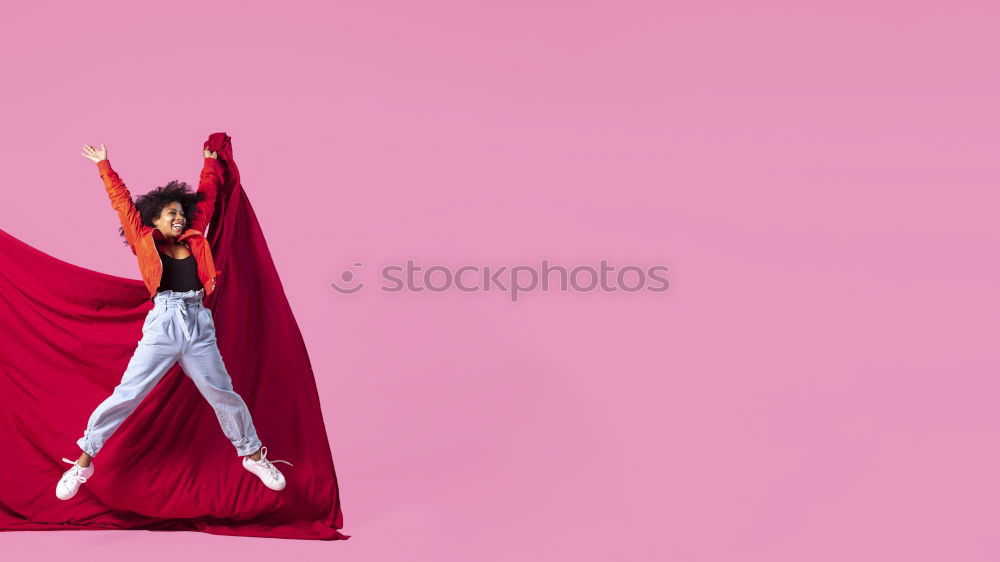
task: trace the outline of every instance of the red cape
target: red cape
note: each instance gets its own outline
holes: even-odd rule
[[[288,482],[286,489],[275,493],[244,469],[208,403],[176,364],[109,440],[95,459],[95,474],[70,501],[59,500],[53,491],[60,476],[69,466],[60,457],[76,458],[81,452],[75,442],[81,436],[91,412],[117,386],[142,334],[141,327],[152,302],[144,283],[89,270],[56,259],[0,231],[0,436],[5,464],[0,484],[0,530],[113,529],[185,530],[225,535],[331,540],[350,537],[339,532],[343,524],[338,485],[314,377],[306,349],[232,155],[231,138],[224,133],[211,134],[204,147],[216,151],[226,173],[207,235],[220,276],[216,291],[204,300],[213,311],[219,346],[236,391],[245,399],[270,458],[289,460],[295,466],[279,465]]]

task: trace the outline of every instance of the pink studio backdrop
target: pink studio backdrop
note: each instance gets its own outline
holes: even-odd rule
[[[331,543],[143,532],[0,533],[3,559],[66,560],[69,555],[150,562],[237,554],[290,560],[689,561],[996,560],[1000,553],[997,342],[997,138],[1000,126],[995,3],[609,2],[181,2],[153,3],[9,3],[0,16],[3,61],[0,228],[43,251],[84,268],[139,279],[94,165],[79,154],[81,144],[106,142],[114,166],[137,195],[177,177],[195,185],[206,135],[226,131],[314,363],[340,483],[348,541]],[[538,264],[543,257],[559,265],[667,265],[667,293],[529,293],[513,303],[506,292],[387,293],[376,289],[378,268],[407,260],[449,266]],[[366,288],[349,296],[328,287],[359,260]],[[2,478],[16,478],[17,459],[5,459]]]

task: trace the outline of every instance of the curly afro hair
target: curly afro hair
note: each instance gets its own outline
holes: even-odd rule
[[[193,192],[190,185],[180,180],[174,180],[163,186],[158,187],[147,193],[136,198],[135,205],[140,215],[143,224],[154,228],[153,221],[159,217],[164,207],[175,200],[181,204],[186,221],[185,231],[195,219],[198,213],[197,204],[204,199],[205,195],[201,192]],[[125,235],[123,227],[119,227],[119,234],[124,239]],[[124,244],[129,245],[125,239]]]

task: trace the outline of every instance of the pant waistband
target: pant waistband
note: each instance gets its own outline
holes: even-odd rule
[[[154,307],[174,307],[198,305],[202,305],[205,291],[202,287],[202,289],[194,290],[183,292],[177,292],[170,290],[159,292],[153,299]]]
[[[169,290],[158,293],[154,298],[154,309],[166,310],[167,309],[174,309],[181,326],[181,328],[187,341],[191,341],[191,336],[188,324],[188,308],[199,308],[203,307],[204,288],[185,292],[177,292]]]

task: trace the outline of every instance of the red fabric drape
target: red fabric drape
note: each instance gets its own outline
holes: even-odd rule
[[[70,501],[55,498],[55,484],[68,466],[60,457],[76,458],[81,452],[75,441],[81,436],[91,412],[117,386],[140,337],[144,317],[153,304],[142,282],[92,271],[56,259],[0,231],[0,442],[4,453],[0,481],[0,530],[111,529],[189,530],[225,535],[331,540],[345,538],[337,479],[315,382],[307,351],[233,158],[231,139],[224,133],[214,133],[204,146],[216,152],[227,174],[207,233],[217,267],[222,271],[216,291],[204,300],[213,311],[219,347],[237,392],[245,399],[270,458],[290,460],[295,466],[279,464],[289,483],[283,491],[272,491],[242,467],[236,451],[224,435],[212,409],[176,364],[95,456],[95,474]],[[122,245],[124,259],[135,259]],[[94,196],[104,196],[97,183]]]

